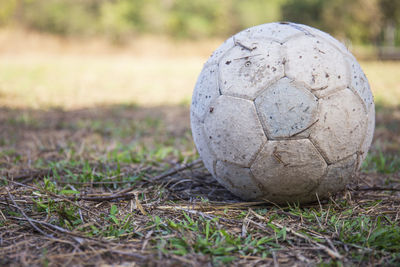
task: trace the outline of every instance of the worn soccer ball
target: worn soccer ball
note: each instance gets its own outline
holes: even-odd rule
[[[373,97],[366,77],[353,55],[338,41],[329,35],[309,26],[285,22],[259,25],[240,32],[228,39],[216,50],[205,64],[194,89],[191,106],[191,127],[195,144],[205,166],[215,179],[235,195],[247,200],[265,200],[277,203],[296,202],[304,203],[326,198],[345,188],[359,168],[371,144],[375,123],[375,113]]]

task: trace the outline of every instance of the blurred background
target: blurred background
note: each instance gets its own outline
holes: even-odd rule
[[[142,34],[157,34],[166,35],[175,38],[189,38],[194,39],[216,37],[224,38],[248,27],[262,23],[283,20],[298,22],[310,25],[324,30],[341,39],[352,43],[364,45],[382,45],[395,46],[400,44],[400,30],[398,26],[400,22],[400,2],[393,0],[355,0],[351,1],[341,0],[249,0],[245,1],[237,0],[194,0],[190,1],[180,0],[2,0],[0,7],[0,22],[2,26],[16,26],[34,31],[43,32],[63,36],[103,36],[114,42],[122,42],[132,37]]]
[[[253,25],[282,20],[303,23],[316,27],[329,33],[345,43],[361,62],[374,90],[376,100],[391,105],[398,105],[400,97],[400,64],[394,61],[400,58],[400,1],[388,0],[250,0],[244,1],[236,0],[60,0],[0,0],[0,105],[12,107],[50,108],[55,107],[68,109],[115,103],[146,105],[177,104],[189,105],[193,87],[204,62],[211,53],[224,39],[237,32]]]

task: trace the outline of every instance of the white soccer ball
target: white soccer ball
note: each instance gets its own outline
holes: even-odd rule
[[[194,141],[205,166],[215,179],[235,195],[247,200],[268,200],[276,203],[295,202],[309,202],[325,198],[345,188],[363,161],[371,144],[375,123],[375,113],[373,97],[366,77],[353,55],[338,41],[329,35],[309,26],[285,22],[264,24],[247,29],[229,38],[216,50],[205,64],[194,90],[191,107],[191,125]]]

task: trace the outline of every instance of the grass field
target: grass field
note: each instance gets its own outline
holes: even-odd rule
[[[377,103],[377,122],[373,145],[360,173],[346,191],[326,201],[308,205],[279,206],[254,202],[243,202],[217,184],[199,161],[192,141],[189,124],[189,106],[192,89],[204,61],[218,42],[199,44],[175,43],[160,39],[156,43],[142,40],[134,47],[117,49],[89,44],[68,43],[58,40],[28,38],[26,46],[6,44],[0,35],[0,85],[0,217],[0,265],[51,265],[90,265],[207,266],[231,265],[244,266],[291,266],[296,263],[300,266],[319,265],[323,266],[366,265],[397,266],[400,262],[400,62],[361,62],[370,81]]]

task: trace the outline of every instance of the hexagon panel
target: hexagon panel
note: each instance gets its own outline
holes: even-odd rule
[[[209,147],[204,130],[204,126],[203,124],[199,119],[192,115],[191,118],[191,125],[192,133],[195,145],[200,156],[203,161],[204,165],[210,173],[214,176],[215,176],[214,164],[215,164],[216,160],[216,158],[214,154]]]
[[[360,164],[364,160],[366,156],[370,146],[372,142],[375,125],[375,108],[373,96],[367,79],[358,62],[352,57],[347,59],[350,66],[351,74],[351,88],[359,95],[362,100],[368,116],[366,136],[361,147],[360,160]]]
[[[212,103],[204,122],[206,134],[209,142],[218,159],[238,164],[244,166],[249,166],[251,161],[259,150],[262,144],[267,140],[256,113],[255,107],[253,102],[248,100],[222,95],[216,101]]]
[[[341,52],[351,57],[353,57],[344,44],[339,41],[327,33],[326,33],[315,28],[310,27],[306,25],[293,23],[290,23],[291,25],[295,25],[296,27],[301,28],[307,31],[311,35],[317,36],[318,37],[324,40],[330,44],[334,46]]]
[[[344,56],[331,45],[322,39],[310,36],[304,36],[291,39],[286,43],[287,53],[287,57],[285,73],[290,78],[303,83],[308,87],[312,89],[313,93],[318,97],[323,97],[333,92],[343,89],[347,86],[349,80],[346,62]]]
[[[352,176],[354,173],[354,169],[356,165],[356,155],[352,155],[352,156],[328,166],[326,175],[322,178],[320,183],[317,189],[317,193],[319,197],[326,197],[336,192],[343,190],[346,186],[351,180]]]
[[[310,138],[314,144],[318,147],[325,158],[329,163],[333,163],[349,156],[359,151],[365,135],[367,121],[367,117],[360,99],[349,89],[347,88],[327,97],[319,100],[320,104],[319,117],[317,122],[314,126]]]
[[[375,125],[375,109],[373,105],[369,110],[368,112],[367,121],[367,126],[366,135],[361,146],[360,155],[360,160],[359,164],[361,164],[364,159],[366,158],[367,154],[372,142],[374,133]]]
[[[218,65],[206,65],[203,69],[198,78],[193,94],[192,99],[191,110],[198,118],[203,119],[204,115],[208,109],[211,102],[216,99],[219,95],[218,80]]]
[[[269,138],[277,138],[290,137],[303,131],[312,125],[316,121],[318,100],[309,90],[287,78],[283,78],[264,91],[256,98],[255,102],[257,111],[260,116],[261,121],[266,131]]]
[[[264,187],[268,191],[273,192],[277,195],[294,195],[303,194],[312,190],[318,185],[320,178],[324,175],[327,165],[325,161],[311,142],[307,139],[299,140],[268,141],[257,156],[251,167],[251,170],[254,176]]]
[[[220,88],[222,94],[250,99],[254,99],[258,93],[280,78],[284,76],[284,66],[282,62],[281,51],[281,45],[275,42],[269,41],[264,42],[255,42],[246,46],[242,44],[238,44],[226,53],[219,63],[220,79]]]
[[[372,93],[367,79],[359,64],[356,60],[348,58],[348,62],[350,66],[351,74],[351,88],[356,91],[363,101],[365,103],[366,109],[368,112],[371,108],[374,109],[374,101]]]
[[[243,167],[227,162],[217,161],[216,168],[216,175],[217,179],[223,186],[236,195],[246,200],[255,199],[263,195],[249,168]]]

